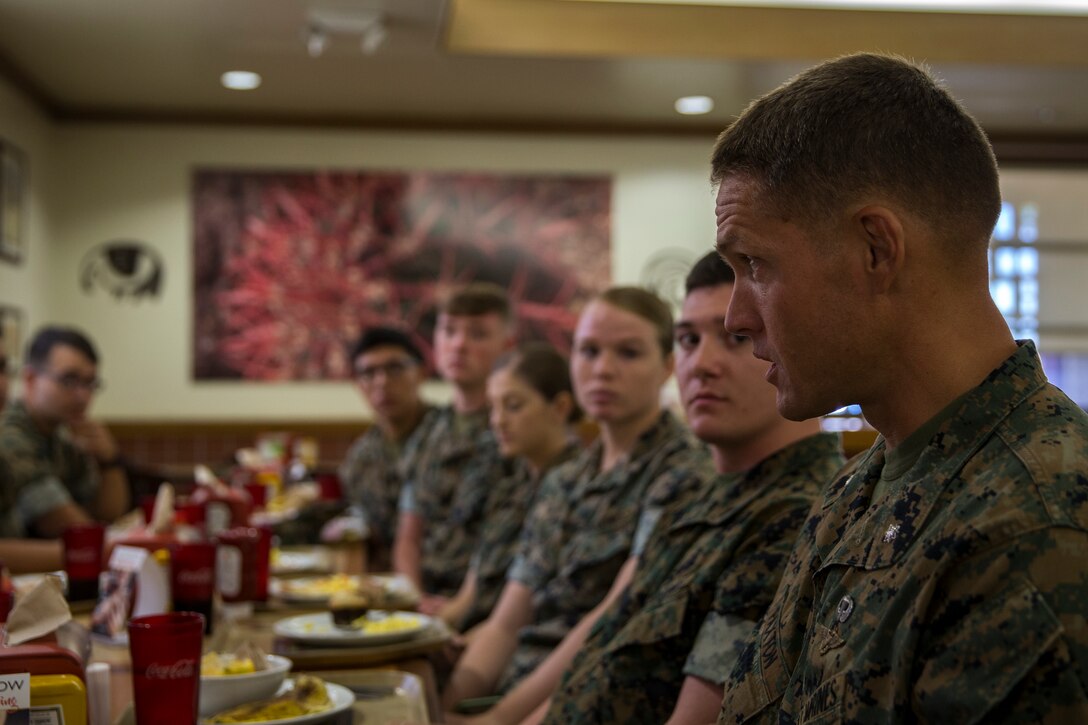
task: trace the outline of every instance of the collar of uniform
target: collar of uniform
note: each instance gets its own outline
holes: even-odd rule
[[[442,412],[442,419],[437,427],[443,428],[441,450],[441,459],[446,460],[475,453],[481,444],[491,439],[491,434],[488,425],[488,414],[486,410],[479,411],[467,414],[462,414],[455,411],[452,406],[447,406]]]
[[[599,474],[600,461],[603,453],[603,446],[599,438],[594,444],[592,449],[595,454],[592,459],[595,463],[592,474],[583,486],[585,492],[608,489],[621,485],[636,476],[651,460],[655,460],[662,455],[668,455],[676,448],[686,445],[688,432],[669,411],[663,411],[653,424],[639,436],[629,455],[622,459],[609,471],[603,475]]]
[[[823,565],[840,564],[875,569],[889,566],[900,558],[920,531],[947,484],[1011,412],[1047,382],[1034,346],[1030,341],[1018,341],[1018,349],[963,398],[958,410],[939,427],[916,462],[901,478],[902,484],[875,502],[870,499],[884,463],[884,440],[880,438],[852,475],[844,478],[829,489],[824,505],[823,535],[818,536],[818,544],[824,542],[828,552],[822,557]]]
[[[692,525],[721,525],[738,515],[754,500],[771,491],[776,495],[789,496],[794,489],[801,490],[809,483],[809,477],[805,475],[813,461],[842,455],[839,436],[831,433],[818,433],[795,442],[775,452],[747,471],[719,475],[712,486],[706,489],[699,503],[689,509],[669,528],[673,530]]]

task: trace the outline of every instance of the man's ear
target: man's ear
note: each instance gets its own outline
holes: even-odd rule
[[[887,206],[869,205],[856,212],[853,218],[855,230],[859,233],[864,244],[866,255],[865,274],[870,280],[874,291],[887,291],[902,272],[906,259],[906,236],[904,226],[898,214]]]

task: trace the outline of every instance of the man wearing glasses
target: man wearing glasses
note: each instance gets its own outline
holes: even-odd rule
[[[111,521],[128,510],[131,497],[117,444],[104,425],[87,417],[92,400],[103,384],[97,375],[98,358],[92,343],[76,329],[45,326],[30,342],[21,372],[22,398],[11,403],[0,416],[0,456],[6,469],[3,504],[8,509],[0,513],[0,536],[55,539],[70,525],[96,520]]]
[[[404,331],[387,327],[372,327],[365,330],[352,351],[354,378],[359,391],[374,413],[373,425],[354,442],[339,470],[345,498],[355,507],[348,519],[362,520],[368,533],[368,570],[385,571],[392,567],[391,554],[398,518],[398,502],[401,491],[403,452],[414,448],[417,441],[427,434],[432,408],[420,396],[420,387],[427,377],[421,350]],[[327,539],[337,529],[342,529],[346,519],[337,519],[322,532]]]

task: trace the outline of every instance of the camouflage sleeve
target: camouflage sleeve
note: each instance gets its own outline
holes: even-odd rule
[[[912,696],[913,707],[922,720],[952,722],[1087,722],[1088,714],[1088,632],[1083,615],[1088,596],[1088,531],[1053,526],[1015,538],[960,564],[950,576],[945,577],[943,590],[936,596],[938,603],[927,617]]]
[[[561,523],[570,504],[567,485],[560,476],[563,466],[546,474],[542,482],[536,498],[522,528],[516,555],[507,573],[507,579],[521,583],[535,591],[539,590],[554,576],[556,568],[554,554],[560,550]]]
[[[17,494],[16,507],[19,517],[25,530],[32,530],[34,523],[42,516],[60,507],[74,502],[70,493],[60,480],[53,476],[49,476],[22,487]]]
[[[338,468],[338,475],[340,479],[344,497],[352,503],[358,503],[359,491],[359,481],[361,476],[360,459],[364,450],[364,442],[360,436],[352,445]]]
[[[693,648],[684,664],[683,673],[688,676],[694,676],[719,685],[725,682],[744,648],[756,629],[757,622],[728,614],[710,612],[699,629]]]

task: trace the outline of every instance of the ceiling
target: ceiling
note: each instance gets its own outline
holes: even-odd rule
[[[575,0],[11,0],[0,0],[0,72],[27,92],[58,121],[113,120],[509,130],[647,133],[711,133],[721,129],[747,102],[818,59],[860,50],[894,51],[929,63],[991,133],[1035,139],[1088,140],[1088,17],[1024,17],[707,6],[676,2]],[[304,39],[307,20],[314,11],[350,14],[366,10],[383,12],[389,34],[377,53],[364,55],[355,36],[333,34],[324,55],[309,57]],[[219,74],[230,69],[256,70],[265,78],[256,91],[230,91],[219,86]],[[715,99],[716,109],[708,116],[682,117],[672,109],[676,97],[703,93]]]

